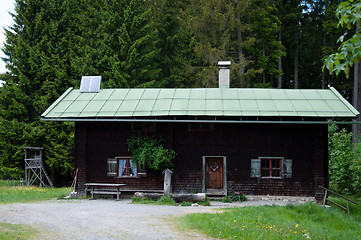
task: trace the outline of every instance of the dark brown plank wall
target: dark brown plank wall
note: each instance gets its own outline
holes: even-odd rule
[[[206,132],[190,132],[188,123],[157,123],[155,134],[163,136],[167,141],[169,146],[173,146],[177,154],[172,182],[173,192],[201,192],[203,175],[202,168],[202,156],[227,156],[227,181],[228,193],[239,191],[249,194],[294,195],[301,195],[314,196],[318,185],[327,185],[327,125],[265,124],[214,124],[212,131]],[[160,172],[147,171],[147,178],[115,178],[106,176],[107,167],[106,162],[107,158],[118,156],[131,156],[127,149],[126,140],[133,134],[130,123],[76,122],[76,161],[79,168],[79,183],[98,182],[126,183],[128,188],[135,189],[162,189],[163,185]],[[293,160],[293,176],[289,179],[258,179],[250,178],[250,169],[251,159],[261,157],[282,157]]]

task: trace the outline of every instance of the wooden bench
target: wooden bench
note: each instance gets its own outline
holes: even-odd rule
[[[119,184],[101,183],[86,183],[85,185],[87,188],[90,187],[91,199],[95,199],[94,196],[95,194],[114,195],[116,194],[117,196],[117,202],[119,199],[119,197],[121,193],[120,189],[121,187],[127,185],[125,184]]]

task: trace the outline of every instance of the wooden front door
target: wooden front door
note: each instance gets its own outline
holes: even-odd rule
[[[223,162],[224,158],[222,157],[206,157],[205,162],[205,171],[206,171],[205,175],[206,179],[205,178],[206,192],[209,194],[219,194],[223,192]]]

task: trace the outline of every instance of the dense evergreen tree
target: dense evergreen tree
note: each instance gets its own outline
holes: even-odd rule
[[[33,0],[17,0],[14,17],[15,24],[6,32],[7,41],[3,50],[5,54],[8,72],[1,75],[1,79],[5,81],[5,85],[1,88],[0,105],[0,177],[7,178],[17,178],[21,176],[23,167],[23,146],[40,146],[45,147],[45,155],[52,177],[61,175],[68,176],[72,171],[73,131],[73,123],[40,122],[40,114],[69,87],[78,87],[81,75],[101,75],[106,85],[112,87],[137,87],[156,86],[160,70],[156,58],[159,52],[156,46],[156,35],[151,26],[148,17],[150,12],[144,8],[144,2],[139,0],[104,1],[49,0],[45,1]]]
[[[156,32],[149,19],[149,10],[145,9],[143,0],[99,0],[97,1],[84,1],[77,19],[79,23],[75,43],[77,47],[74,58],[72,60],[72,64],[78,75],[101,75],[103,80],[108,87],[146,87],[157,86],[157,81],[161,70],[157,64],[156,58],[159,54],[159,49],[156,48]]]
[[[153,26],[157,33],[157,49],[161,49],[156,60],[159,64],[161,71],[159,77],[160,83],[156,86],[163,87],[190,87],[197,81],[187,70],[190,66],[199,62],[199,60],[195,54],[194,49],[194,42],[192,38],[192,34],[190,30],[183,27],[180,19],[182,8],[187,6],[183,1],[163,0],[151,0],[147,2],[147,8],[149,8]]]
[[[198,0],[92,0],[16,0],[14,17],[15,24],[6,31],[6,42],[3,50],[8,72],[0,75],[5,84],[0,90],[0,178],[21,177],[23,165],[23,146],[45,146],[46,162],[52,177],[69,176],[72,171],[73,123],[40,122],[40,114],[69,87],[78,87],[82,75],[101,75],[105,87],[218,87],[217,60],[232,60],[231,87],[242,87],[326,88],[328,83],[339,89],[346,98],[351,99],[353,82],[344,75],[335,76],[321,70],[322,62],[325,57],[337,51],[337,40],[346,28],[337,28],[336,9],[341,0],[240,0]],[[348,46],[348,38],[351,42],[356,28],[352,26],[349,35],[344,36],[342,46]],[[338,64],[335,59],[332,70],[347,70],[346,65]],[[356,61],[359,57],[359,51],[352,51],[351,57]],[[355,50],[359,43],[359,29],[356,29]],[[349,68],[347,72],[352,77],[358,75]],[[342,18],[351,23],[355,23],[354,18]],[[354,0],[349,0],[348,3],[360,4]],[[339,10],[339,14],[347,13]]]
[[[251,8],[251,18],[253,34],[256,40],[254,46],[250,47],[250,51],[254,57],[255,61],[253,65],[263,70],[261,77],[259,74],[252,82],[252,86],[257,87],[273,87],[278,85],[278,77],[282,75],[282,71],[278,69],[278,63],[281,57],[286,55],[285,49],[280,40],[279,42],[279,34],[281,23],[277,15],[277,9],[275,5],[272,1],[265,1],[255,1]]]
[[[278,32],[280,23],[276,15],[276,10],[272,2],[260,0],[258,1],[190,1],[190,6],[184,18],[189,19],[188,23],[194,35],[196,44],[195,49],[196,54],[203,60],[203,65],[196,68],[201,82],[200,86],[217,86],[217,69],[216,65],[218,60],[232,60],[232,86],[237,87],[255,86],[257,84],[266,84],[266,75],[269,80],[276,79],[278,75],[283,74],[276,68],[280,57],[284,55],[282,44],[278,40]],[[260,82],[256,79],[262,79]]]
[[[72,13],[65,14],[74,3],[63,1],[52,0],[46,1],[24,0],[17,0],[14,17],[15,24],[6,33],[7,40],[3,52],[8,56],[6,60],[8,72],[0,77],[5,81],[5,85],[1,88],[0,103],[0,127],[1,135],[0,139],[1,165],[0,176],[7,178],[18,178],[24,164],[23,160],[24,156],[22,146],[45,146],[46,160],[53,172],[61,172],[67,175],[73,168],[66,164],[72,160],[66,159],[73,146],[72,141],[72,125],[65,127],[57,123],[43,123],[39,121],[40,114],[67,88],[73,84],[70,65],[72,32],[68,30],[73,22]],[[55,148],[63,149],[67,152],[61,158]],[[45,133],[54,131],[56,132],[55,137]],[[61,164],[54,165],[59,159],[64,159]],[[67,145],[59,139],[66,137]],[[55,131],[58,127],[62,131]]]
[[[302,8],[300,5],[300,1],[294,0],[280,0],[277,5],[278,9],[278,16],[281,23],[281,29],[282,43],[286,50],[286,55],[283,59],[282,69],[283,75],[283,87],[288,88],[298,88],[299,83],[298,79],[299,75],[298,68],[299,64],[299,43],[300,23],[302,16]]]

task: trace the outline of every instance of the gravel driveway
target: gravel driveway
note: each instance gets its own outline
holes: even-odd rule
[[[23,203],[0,205],[0,222],[4,222],[16,224],[28,224],[37,229],[41,232],[40,239],[87,239],[85,240],[111,239],[211,239],[194,232],[180,232],[174,222],[174,217],[192,213],[209,212],[215,211],[215,208],[237,206],[260,205],[272,205],[270,204],[284,205],[289,202],[283,201],[247,201],[240,204],[236,203],[230,204],[213,203],[210,207],[187,207],[165,206],[151,205],[129,204],[131,200],[123,199],[116,201],[109,199],[102,199],[92,200],[84,199],[82,200],[52,200],[33,203]]]

